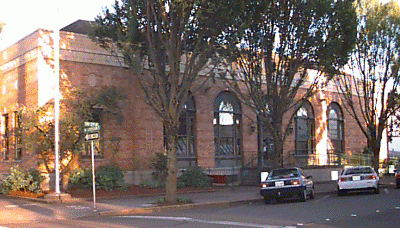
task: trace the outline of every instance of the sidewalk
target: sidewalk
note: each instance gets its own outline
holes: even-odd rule
[[[166,210],[181,210],[191,208],[225,206],[229,206],[241,204],[250,204],[254,202],[262,202],[263,198],[259,195],[259,186],[227,186],[215,191],[209,192],[183,193],[177,195],[179,197],[191,199],[194,203],[168,206],[156,206],[155,201],[163,196],[158,195],[150,196],[127,196],[122,198],[106,199],[96,198],[96,208],[94,208],[94,204],[92,199],[73,199],[67,203],[47,203],[44,201],[36,201],[37,205],[47,209],[53,211],[53,217],[59,219],[110,216],[149,213],[154,212],[158,212]],[[333,194],[336,190],[336,181],[323,182],[315,183],[315,189],[316,197],[326,194]],[[395,188],[394,180],[393,176],[385,176],[380,179],[380,183],[381,187],[391,188]]]

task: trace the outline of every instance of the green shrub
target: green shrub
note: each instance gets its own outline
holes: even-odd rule
[[[81,184],[83,175],[84,175],[85,170],[82,169],[82,168],[79,168],[75,169],[71,171],[70,170],[69,177],[69,185],[73,185],[72,186]]]
[[[161,153],[157,153],[155,158],[153,159],[152,164],[155,170],[152,174],[154,180],[163,182],[166,180],[167,174],[167,155]]]
[[[193,200],[188,198],[178,197],[177,198],[177,203],[193,203]],[[165,198],[163,197],[159,197],[161,198],[158,198],[152,203],[157,204],[162,204],[166,202]]]
[[[184,171],[180,177],[178,179],[178,183],[180,182],[184,184],[184,186],[189,187],[196,187],[207,188],[211,186],[211,178],[210,178],[205,174],[203,172],[202,168],[201,168],[197,166],[192,166],[194,167],[188,167],[186,171]]]
[[[40,192],[41,190],[40,185],[44,178],[37,170],[32,170],[26,171],[22,169],[18,166],[15,166],[10,169],[10,173],[0,184],[0,192],[3,194],[8,194],[12,191],[20,190],[25,191],[36,192]]]
[[[146,180],[148,181],[141,181],[140,186],[140,187],[151,188],[165,188],[166,184],[165,182],[155,181],[150,181]]]
[[[91,188],[92,186],[92,171],[88,169],[87,169],[78,168],[71,171],[70,170],[69,179],[69,187],[84,188]]]
[[[100,189],[106,189],[104,190],[110,191],[114,188],[121,187],[124,185],[124,178],[122,169],[116,165],[107,165],[105,166],[99,167],[95,174],[96,176],[96,187]]]
[[[41,192],[41,188],[40,186],[41,184],[44,180],[45,179],[38,170],[32,169],[27,172],[27,175],[30,180],[30,181],[27,187],[25,188],[29,191],[34,192]]]
[[[107,166],[102,166],[95,170],[96,189],[104,189],[110,192],[113,188],[124,187],[123,172],[118,166],[114,165],[105,165]],[[78,168],[70,172],[69,182],[72,186],[80,188],[93,188],[92,171],[89,169],[83,170],[85,169]]]

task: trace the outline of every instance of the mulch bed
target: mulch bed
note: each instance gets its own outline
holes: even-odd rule
[[[45,194],[49,193],[51,192],[45,192],[37,193],[26,191],[22,191],[18,190],[20,191],[11,191],[9,195],[18,197],[29,198],[43,198]]]
[[[160,196],[165,194],[165,188],[148,188],[136,186],[131,186],[124,189],[113,189],[112,191],[108,191],[101,189],[96,189],[96,197],[101,198],[115,198],[129,196],[145,196],[160,195]],[[68,193],[74,198],[89,198],[93,197],[93,193],[91,187],[90,189],[76,188],[72,188],[65,192]],[[47,194],[55,192],[53,191],[48,191],[37,193],[26,191],[12,191],[9,195],[18,197],[31,198],[43,198]],[[210,188],[195,188],[191,187],[179,188],[177,190],[178,193],[203,192],[217,191],[219,187],[214,186]]]
[[[148,188],[136,186],[131,186],[125,189],[113,189],[112,191],[108,191],[101,189],[96,189],[96,197],[107,198],[113,198],[127,196],[142,196],[161,195],[165,194],[165,188]],[[86,198],[93,197],[92,189],[72,188],[67,191],[72,197],[77,198]],[[183,188],[178,188],[177,191],[178,193],[201,192],[216,191],[217,189],[216,187],[206,188],[200,188],[187,187]]]

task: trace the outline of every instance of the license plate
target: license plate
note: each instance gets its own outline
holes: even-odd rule
[[[357,181],[361,180],[360,176],[353,176],[352,179],[353,181]]]
[[[280,187],[284,186],[284,182],[282,181],[279,181],[275,182],[275,184],[276,187]]]

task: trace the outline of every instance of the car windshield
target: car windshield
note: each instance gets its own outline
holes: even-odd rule
[[[297,170],[298,169],[281,169],[277,170],[273,170],[269,176],[268,175],[268,179],[275,179],[284,178],[299,177]]]
[[[358,167],[356,168],[352,168],[346,169],[343,173],[343,175],[347,175],[360,174],[372,174],[373,172],[372,168],[368,167]]]

